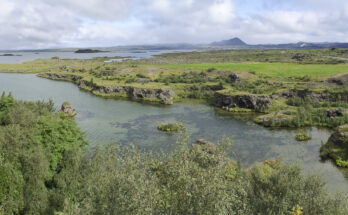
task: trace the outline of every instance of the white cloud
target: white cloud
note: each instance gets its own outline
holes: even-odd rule
[[[232,21],[235,17],[235,15],[234,6],[230,0],[224,0],[215,2],[210,6],[209,10],[210,16],[212,19],[214,21],[218,23],[227,23]]]
[[[304,41],[347,41],[348,3],[344,0],[205,0],[63,0],[59,1],[43,0],[0,0],[0,49],[39,48],[82,46],[164,43],[186,42],[197,43],[209,42],[238,36],[250,43],[278,43]],[[242,3],[255,8],[243,14]]]

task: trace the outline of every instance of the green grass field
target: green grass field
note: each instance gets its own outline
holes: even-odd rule
[[[251,63],[245,62],[243,63],[213,63],[191,64],[181,64],[161,65],[161,67],[172,69],[199,69],[206,70],[210,68],[214,68],[220,70],[229,70],[249,72],[253,71],[257,74],[262,75],[278,77],[298,77],[307,75],[314,77],[324,77],[331,76],[344,73],[348,73],[348,64],[325,65],[327,64],[305,64],[283,63]]]

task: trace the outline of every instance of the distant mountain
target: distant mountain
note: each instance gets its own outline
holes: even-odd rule
[[[213,46],[245,46],[249,45],[247,44],[239,38],[237,37],[227,40],[225,40],[217,42],[214,42],[210,44]]]
[[[274,49],[316,49],[335,48],[348,48],[348,43],[343,43],[331,42],[333,43],[327,42],[321,43],[301,42],[297,42],[299,43],[278,44],[253,45],[253,47],[257,48]]]
[[[264,44],[250,45],[241,40],[241,39],[237,37],[227,40],[225,40],[211,43],[209,46],[227,46],[225,47],[233,46],[241,48],[264,49],[315,49],[334,48],[348,48],[348,43],[328,42],[319,43],[307,42],[290,43],[280,44]]]

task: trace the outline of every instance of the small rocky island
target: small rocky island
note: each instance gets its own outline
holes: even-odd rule
[[[18,54],[17,55],[6,53],[5,54],[1,54],[0,56],[8,57],[17,56],[23,56]]]
[[[108,51],[99,50],[91,49],[77,49],[79,50],[75,51],[75,53],[97,53],[106,52],[110,52]]]
[[[335,132],[332,134],[327,143],[322,146],[320,150],[320,156],[324,159],[329,159],[329,158],[334,160],[337,166],[342,167],[348,168],[348,123],[337,128]]]
[[[64,102],[61,107],[61,109],[57,112],[67,117],[73,117],[77,114],[73,106],[73,105],[68,102]]]

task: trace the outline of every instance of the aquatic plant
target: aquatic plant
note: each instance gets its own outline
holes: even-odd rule
[[[167,124],[162,124],[157,127],[158,130],[169,133],[173,133],[185,131],[185,129],[186,129],[184,124],[182,123],[165,123]]]

